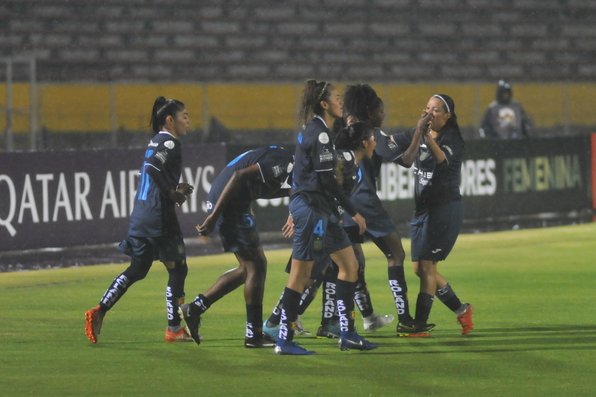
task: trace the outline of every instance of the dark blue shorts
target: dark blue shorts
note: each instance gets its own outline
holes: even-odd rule
[[[411,222],[411,255],[412,261],[426,260],[433,261],[440,261],[446,259],[454,245],[458,237],[463,219],[463,209],[462,200],[447,203],[434,206],[426,212],[414,217]]]
[[[323,257],[352,245],[347,235],[339,223],[339,219],[335,216],[327,213],[309,205],[305,198],[301,195],[294,196],[289,204],[289,208],[294,224],[293,252],[292,255],[294,259],[306,261],[319,260]]]
[[[388,235],[396,231],[396,227],[387,211],[382,207],[376,209],[374,214],[369,212],[359,211],[360,214],[365,218],[367,227],[364,235],[360,235],[359,240],[361,241],[351,241],[363,243],[365,237],[372,239],[383,237]],[[349,228],[353,227],[358,228],[357,226],[350,216],[346,212],[343,219],[344,227]]]
[[[132,257],[143,258],[151,257],[154,260],[159,260],[163,262],[180,261],[184,261],[186,258],[185,245],[181,233],[173,236],[149,237],[138,237],[130,236],[119,244],[118,249],[121,252]]]
[[[226,213],[224,212],[217,221],[216,230],[218,230],[223,247],[226,252],[238,252],[251,249],[255,249],[261,245],[259,236],[256,227],[255,217],[249,212]]]

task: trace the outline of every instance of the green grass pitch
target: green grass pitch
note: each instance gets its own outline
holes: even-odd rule
[[[372,352],[340,352],[335,341],[304,337],[297,340],[319,354],[307,357],[275,356],[271,349],[244,349],[244,307],[241,288],[216,303],[203,318],[201,347],[192,343],[166,344],[162,340],[166,323],[164,293],[167,274],[162,265],[156,262],[145,280],[138,282],[106,317],[98,345],[91,345],[84,336],[84,311],[95,305],[109,283],[127,264],[97,266],[0,274],[0,396],[407,396],[591,396],[596,394],[596,253],[596,223],[543,229],[462,235],[447,261],[438,265],[461,298],[474,304],[476,330],[468,337],[461,337],[454,315],[436,299],[430,321],[438,324],[431,339],[396,338],[392,326],[366,336],[381,346]],[[190,258],[186,288],[188,300],[206,289],[224,271],[236,265],[232,255],[221,255]],[[384,259],[376,248],[367,243],[367,279],[377,313],[393,313]],[[286,283],[285,265],[289,250],[268,251],[269,267],[264,306],[266,317]],[[319,297],[303,317],[303,324],[314,333],[319,322],[320,301]],[[415,301],[419,285],[407,263],[410,301]],[[361,317],[357,315],[357,328],[362,330]],[[403,240],[408,255],[410,241]]]

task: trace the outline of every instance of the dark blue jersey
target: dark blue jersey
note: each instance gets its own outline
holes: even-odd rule
[[[169,198],[168,191],[175,188],[179,182],[182,168],[181,146],[179,141],[168,132],[162,131],[152,137],[145,152],[133,208],[130,218],[128,235],[138,237],[157,237],[181,233],[175,210],[175,202]]]
[[[335,149],[329,128],[321,117],[315,116],[298,134],[296,147],[292,189],[292,196],[305,195],[309,204],[329,213],[338,213],[337,202],[347,212],[352,215],[357,214],[348,198],[343,192],[336,179],[336,156]]]
[[[381,166],[383,162],[394,162],[399,160],[408,146],[404,145],[399,145],[389,136],[377,128],[375,131],[375,137],[377,145],[371,159],[364,158],[358,163],[356,186],[351,196],[351,200],[357,211],[365,216],[365,218],[374,216],[380,209],[382,212],[382,203],[377,195],[376,182]]]
[[[415,181],[415,193],[416,213],[426,212],[429,206],[461,199],[461,194],[459,189],[461,178],[461,169],[465,146],[463,139],[458,130],[446,128],[437,139],[437,143],[446,156],[446,161],[437,165],[430,149],[423,140],[420,145],[413,166]],[[395,140],[403,144],[411,142],[415,130],[411,130]]]
[[[279,197],[283,185],[289,177],[293,167],[293,155],[282,147],[274,146],[267,146],[245,152],[233,159],[218,175],[214,180],[208,196],[208,210],[213,208],[234,172],[256,164],[259,168],[260,174],[258,181],[248,180],[236,191],[226,204],[225,210],[246,210],[253,200],[260,198],[266,198]]]

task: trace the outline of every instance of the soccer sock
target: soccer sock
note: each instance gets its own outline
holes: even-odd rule
[[[300,300],[298,311],[298,315],[302,315],[315,298],[319,288],[323,280],[315,280],[304,292],[301,297],[301,302]]]
[[[167,269],[169,276],[165,295],[166,299],[166,303],[168,326],[173,327],[180,325],[182,320],[178,311],[179,305],[183,304],[185,295],[184,288],[185,279],[188,272],[188,268],[185,261],[177,261],[174,267]]]
[[[428,320],[434,299],[434,296],[423,292],[420,292],[418,295],[416,305],[416,312],[415,319],[416,323],[421,324],[426,324]]]
[[[108,288],[105,292],[99,303],[104,312],[106,312],[114,306],[117,302],[126,292],[129,286],[132,284],[126,275],[122,274],[116,277]]]
[[[451,310],[457,314],[457,311],[462,307],[462,303],[453,290],[448,282],[444,287],[438,288],[436,294],[440,301],[444,304]]]
[[[273,327],[279,325],[281,316],[282,308],[282,302],[284,294],[283,291],[276,305],[273,309],[272,312],[267,321],[267,325],[271,327]]]
[[[408,297],[407,296],[407,284],[405,279],[404,268],[403,266],[390,266],[388,269],[388,278],[390,289],[392,293],[397,312],[399,322],[406,323],[411,320]]]
[[[336,293],[336,301],[339,318],[340,328],[341,333],[352,331],[354,331],[354,299],[353,301],[355,286],[356,283],[338,279],[336,283],[337,288]]]
[[[298,316],[298,306],[301,298],[301,294],[291,289],[286,287],[282,299],[282,309],[278,339],[280,341],[291,342],[293,339],[296,326],[295,323]]]
[[[326,325],[331,323],[337,320],[336,309],[336,281],[324,281],[324,288],[322,296],[322,306],[321,325]]]
[[[374,311],[372,303],[369,292],[365,283],[359,280],[356,284],[355,288],[354,297],[355,302],[358,308],[361,313],[362,317],[368,317],[372,315]]]
[[[246,304],[246,329],[245,338],[253,338],[256,333],[262,333],[262,304]]]
[[[191,314],[196,315],[200,315],[207,311],[211,305],[211,301],[208,298],[201,294],[199,294],[193,301],[190,306],[190,310]]]

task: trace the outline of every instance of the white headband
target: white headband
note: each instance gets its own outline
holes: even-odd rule
[[[448,113],[452,113],[451,112],[450,108],[447,102],[441,95],[436,94],[432,96],[438,98],[445,104]]]

